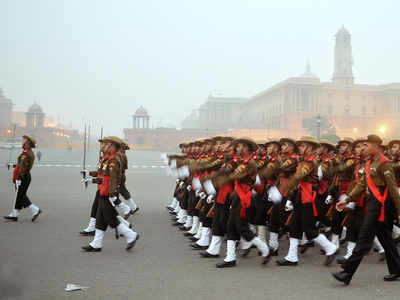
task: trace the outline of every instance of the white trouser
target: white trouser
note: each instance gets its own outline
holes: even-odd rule
[[[269,248],[265,242],[263,241],[258,237],[254,237],[250,242],[251,244],[256,246],[259,251],[261,252],[262,256],[263,257],[267,257],[269,254]]]
[[[227,249],[226,256],[224,260],[225,262],[229,262],[237,260],[236,259],[236,241],[232,240],[228,240],[227,243]]]
[[[184,225],[184,227],[188,229],[191,228],[191,227],[193,223],[193,217],[191,216],[187,216],[186,221]]]
[[[137,205],[135,201],[131,198],[130,198],[126,200],[125,200],[130,208],[133,210],[136,210],[137,209]]]
[[[182,213],[180,217],[177,222],[182,223],[180,224],[184,224],[186,222],[187,214],[187,210],[183,209],[182,210],[181,209]]]
[[[383,247],[376,236],[375,235],[374,242],[375,248],[377,249],[379,254],[384,253],[385,253],[385,251]]]
[[[269,243],[269,245],[273,251],[278,250],[279,246],[278,233],[272,232],[270,232]]]
[[[207,227],[202,227],[202,230],[201,237],[196,243],[200,246],[208,246],[210,242],[209,240],[210,238],[211,228]]]
[[[36,215],[39,211],[39,209],[36,205],[32,204],[29,206],[29,207],[33,216]]]
[[[13,209],[9,215],[9,217],[18,217],[20,213],[20,210],[14,209]]]
[[[189,233],[193,235],[196,234],[199,226],[199,217],[197,216],[193,216],[193,223],[191,228],[189,232]]]
[[[290,262],[298,262],[298,251],[299,239],[291,238],[289,238],[289,248],[287,256],[285,256],[285,260],[289,261]]]
[[[87,228],[84,229],[85,232],[91,232],[95,230],[96,218],[93,218],[91,217],[88,224]]]
[[[102,248],[102,244],[104,236],[104,232],[103,230],[95,229],[95,235],[93,240],[90,244],[91,247],[94,248],[99,249],[97,248]]]
[[[200,222],[198,228],[196,235],[195,234],[194,238],[199,239],[201,238],[202,230],[203,226],[202,222]]]
[[[121,202],[118,206],[122,211],[124,215],[129,214],[131,210],[131,208],[127,205],[125,203]]]
[[[137,237],[137,233],[132,230],[123,223],[120,223],[117,227],[118,231],[126,238],[126,242],[129,243],[135,241]]]
[[[351,256],[356,245],[356,243],[352,242],[348,242],[347,245],[347,249],[346,253],[343,257],[346,259],[350,258],[350,256]]]
[[[258,231],[258,236],[265,244],[266,242],[266,233],[267,229],[266,226],[263,226],[259,225],[258,227],[257,225]]]
[[[222,237],[218,236],[212,235],[211,242],[207,250],[205,251],[212,255],[219,255],[220,251],[220,249],[222,241]]]
[[[313,240],[326,252],[324,253],[328,256],[333,254],[338,250],[338,246],[327,239],[325,235],[321,234],[320,234]]]

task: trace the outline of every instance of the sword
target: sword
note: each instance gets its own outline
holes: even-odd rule
[[[86,139],[87,135],[87,126],[85,123],[84,130],[84,144],[83,161],[83,170],[81,172],[82,178],[85,179],[86,179],[86,153],[87,143]],[[87,182],[85,182],[85,188],[87,188]]]

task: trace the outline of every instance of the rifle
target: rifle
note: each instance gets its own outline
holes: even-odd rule
[[[215,210],[215,201],[214,203],[207,214],[206,217],[212,218],[214,216]]]
[[[103,127],[101,127],[100,140],[104,139],[103,138]],[[101,159],[101,150],[99,147],[99,162]]]
[[[87,140],[86,142],[87,134],[87,126],[85,123],[84,130],[84,144],[83,161],[83,168],[81,172],[82,178],[85,179],[86,179],[86,156]],[[88,186],[87,182],[85,182],[85,188]]]

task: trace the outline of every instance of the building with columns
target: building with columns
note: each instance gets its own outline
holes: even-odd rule
[[[25,113],[26,119],[26,127],[29,129],[43,128],[44,126],[45,114],[40,106],[35,102],[29,107],[29,108],[27,112]]]
[[[209,96],[206,102],[194,113],[183,121],[183,128],[210,128],[233,129],[247,129],[264,130],[271,133],[271,137],[280,137],[284,135],[295,137],[311,133],[306,121],[315,119],[319,116],[326,119],[333,131],[340,136],[357,136],[378,133],[386,137],[397,136],[400,131],[400,82],[377,85],[358,84],[354,82],[351,39],[351,34],[342,26],[335,35],[334,61],[332,81],[321,82],[320,78],[311,72],[310,64],[307,64],[305,72],[299,76],[286,79],[267,89],[248,98],[232,98],[213,96]]]
[[[0,129],[7,129],[11,127],[12,119],[12,111],[13,105],[12,101],[8,98],[4,96],[3,90],[0,87]]]
[[[148,113],[144,108],[143,106],[140,106],[132,117],[133,117],[133,128],[136,129],[149,129],[149,123],[150,117]]]

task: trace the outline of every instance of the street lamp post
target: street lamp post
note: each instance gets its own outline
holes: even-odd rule
[[[316,119],[317,127],[317,139],[320,140],[321,123],[321,118],[320,114],[318,114]]]

